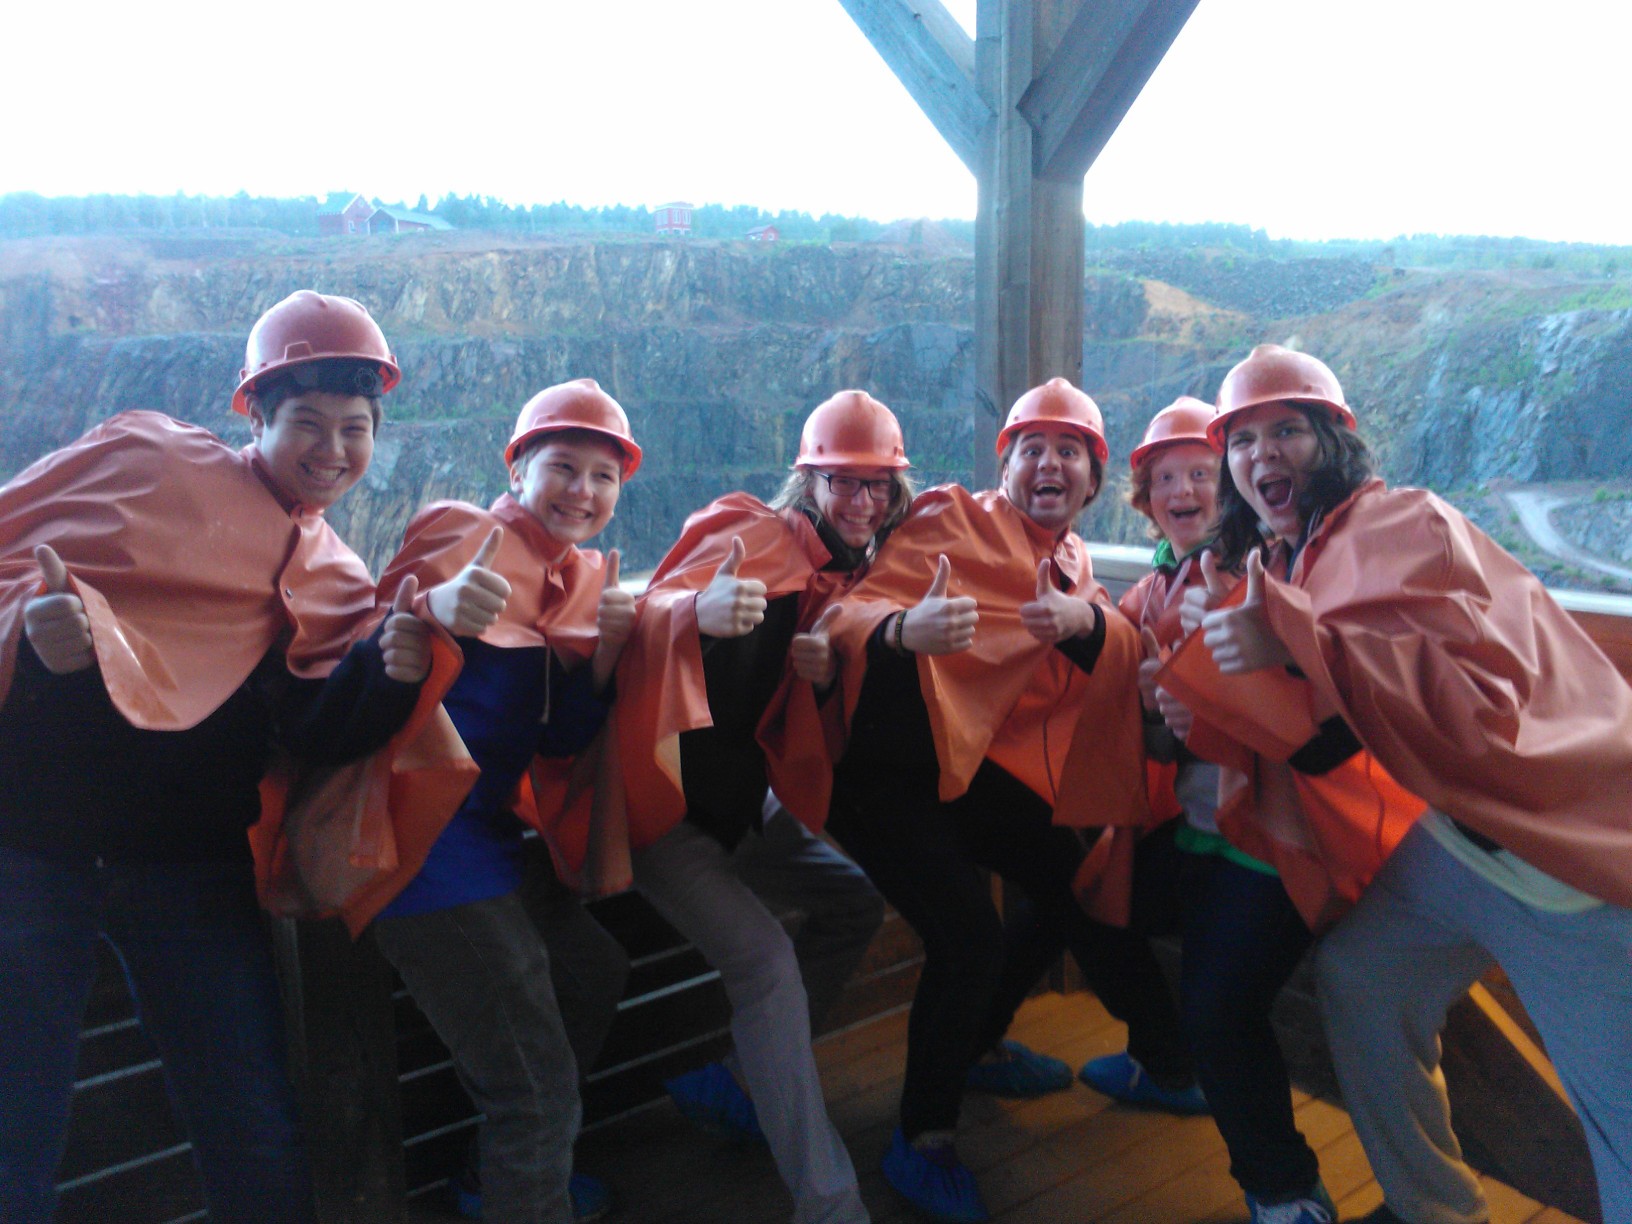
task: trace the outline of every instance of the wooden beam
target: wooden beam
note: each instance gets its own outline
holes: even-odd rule
[[[1039,178],[1059,183],[1081,179],[1099,155],[1200,0],[1138,0],[1122,4],[1085,3],[1048,63],[1017,104],[1034,130],[1034,171]]]
[[[967,168],[979,177],[982,134],[993,118],[993,107],[976,86],[973,42],[939,0],[838,0]]]

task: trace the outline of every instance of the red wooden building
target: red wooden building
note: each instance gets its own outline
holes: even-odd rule
[[[319,233],[324,236],[345,235],[360,235],[369,233],[369,219],[376,210],[374,204],[361,195],[353,193],[331,193],[319,207],[317,214]]]
[[[654,213],[655,231],[660,235],[690,235],[692,227],[693,204],[684,202],[671,202],[659,206]]]
[[[369,234],[396,233],[451,229],[451,224],[441,217],[397,206],[380,205],[358,194],[350,193],[331,193],[318,210],[319,234],[325,236],[360,236]]]

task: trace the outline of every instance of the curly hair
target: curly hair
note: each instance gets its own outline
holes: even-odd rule
[[[1319,448],[1319,457],[1297,501],[1297,511],[1304,525],[1340,504],[1375,474],[1375,461],[1365,441],[1355,430],[1339,425],[1324,406],[1290,402],[1309,420]],[[1239,570],[1248,553],[1263,542],[1263,528],[1256,512],[1236,487],[1230,469],[1226,439],[1226,456],[1221,466],[1218,492],[1220,569]]]

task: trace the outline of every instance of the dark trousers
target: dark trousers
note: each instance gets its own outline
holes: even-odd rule
[[[1231,1156],[1231,1174],[1246,1192],[1268,1202],[1306,1191],[1318,1174],[1318,1161],[1294,1123],[1287,1069],[1270,1021],[1271,1005],[1312,941],[1279,879],[1214,855],[1190,854],[1173,846],[1174,820],[1143,837],[1136,854],[1132,927],[1141,937],[1183,933],[1180,1004],[1184,1035],[1201,1085]],[[979,1047],[988,1050],[1004,1035],[1020,1004],[1065,947],[1064,939],[1028,907],[1019,907],[1005,928],[1005,966],[997,997]],[[1164,1078],[1164,1068],[1145,1064],[1154,1077]]]
[[[1179,888],[1190,901],[1183,929],[1181,1007],[1185,1031],[1196,1059],[1197,1075],[1231,1157],[1231,1174],[1247,1194],[1272,1203],[1306,1191],[1318,1176],[1318,1160],[1295,1125],[1288,1072],[1269,1017],[1275,998],[1313,940],[1278,878],[1211,855],[1183,855],[1190,860]]]
[[[841,768],[836,776],[834,801],[828,829],[920,936],[926,959],[909,1019],[908,1052],[901,1106],[904,1135],[956,1128],[966,1070],[977,1056],[1003,970],[1004,932],[985,873],[990,870],[1020,890],[1050,929],[1059,931],[1106,1008],[1139,1035],[1143,1055],[1159,1066],[1168,1058],[1186,1062],[1176,1011],[1145,938],[1094,922],[1078,906],[1069,886],[1084,852],[1074,832],[1051,825],[1050,807],[1008,773],[988,762],[978,771],[967,793],[949,805],[938,802],[936,773],[921,769]]]
[[[288,1077],[282,1011],[268,938],[248,863],[63,865],[0,847],[0,1218],[8,1222],[49,1221],[55,1208],[55,1176],[64,1148],[80,1027],[96,971],[95,943],[105,937],[118,954],[138,1006],[142,1025],[158,1046],[168,1087],[191,1140],[211,1219],[226,1224],[306,1224],[313,1219],[312,1187]]]

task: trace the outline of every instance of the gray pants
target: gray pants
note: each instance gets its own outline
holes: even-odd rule
[[[1504,969],[1537,1027],[1587,1133],[1605,1224],[1632,1223],[1632,910],[1607,905],[1576,914],[1547,913],[1520,902],[1468,870],[1421,826],[1408,835],[1357,905],[1325,939],[1318,954],[1321,1002],[1344,1099],[1389,1208],[1411,1224],[1480,1224],[1490,1218],[1487,1203],[1453,1133],[1440,1063],[1439,1036],[1447,1011],[1494,961]]]
[[[827,1115],[811,1043],[809,1006],[792,940],[777,919],[744,880],[732,858],[716,839],[684,822],[633,856],[635,884],[664,918],[695,944],[720,975],[733,1008],[732,1031],[743,1075],[779,1172],[794,1197],[796,1224],[852,1224],[868,1220],[849,1155]]]
[[[574,1143],[582,1120],[577,1067],[556,1000],[545,945],[518,892],[492,899],[421,914],[377,919],[373,925],[376,942],[452,1054],[459,1079],[485,1118],[480,1129],[483,1218],[490,1224],[570,1224],[573,1218],[568,1189]]]
[[[772,908],[797,910],[802,916],[794,936],[794,948],[808,998],[811,1032],[819,1036],[844,987],[860,964],[884,919],[885,901],[859,867],[831,845],[811,833],[772,797],[766,806],[762,832],[746,836],[732,853],[732,863],[743,882]]]

